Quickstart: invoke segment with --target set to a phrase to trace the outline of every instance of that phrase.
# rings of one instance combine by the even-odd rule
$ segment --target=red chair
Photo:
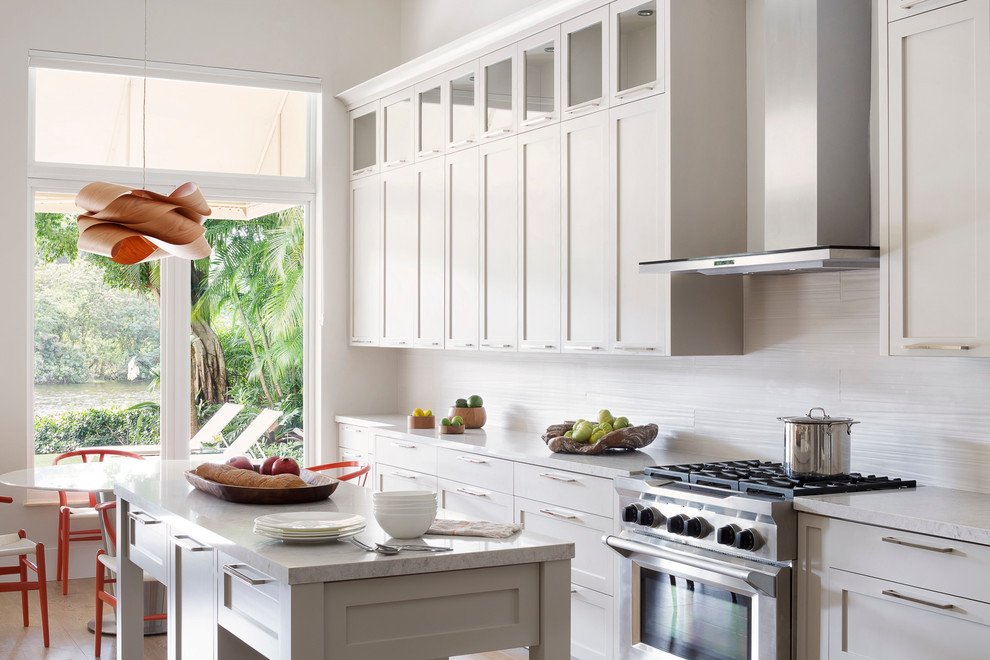
[[[357,470],[333,477],[340,481],[353,480],[357,479],[360,486],[364,487],[371,466],[369,463],[361,461],[345,461],[304,468],[314,472],[336,469],[351,468],[358,468]]]
[[[97,552],[96,575],[96,587],[95,646],[95,657],[101,657],[102,635],[103,605],[105,603],[116,609],[118,604],[115,596],[106,591],[105,586],[116,582],[115,577],[107,577],[107,571],[116,576],[118,569],[117,557],[109,555],[105,550],[101,549]],[[116,535],[114,526],[110,519],[110,512],[116,508],[116,501],[97,504],[95,508],[101,517],[104,528],[107,532],[108,539],[116,555]],[[168,617],[166,613],[143,616],[145,621],[164,620]],[[143,578],[145,582],[154,581],[153,577],[145,572]]]
[[[59,505],[57,559],[56,579],[62,581],[62,594],[67,595],[68,577],[69,543],[79,541],[97,541],[102,540],[100,527],[75,530],[71,530],[70,523],[71,519],[96,519],[98,515],[95,507],[97,503],[96,493],[89,493],[89,505],[85,507],[69,507],[66,492],[59,490]],[[61,454],[53,462],[53,466],[68,458],[79,457],[83,463],[90,462],[103,462],[107,456],[144,460],[142,456],[124,450],[99,448],[101,449],[81,449]]]
[[[18,556],[18,566],[0,568],[0,575],[19,575],[19,582],[0,582],[0,592],[20,591],[22,595],[23,624],[26,628],[29,624],[28,599],[28,591],[37,590],[39,594],[44,647],[49,648],[49,632],[44,545],[40,543],[35,543],[26,538],[24,530],[20,530],[15,534],[0,535],[0,557]],[[36,581],[27,581],[27,568],[36,573]],[[0,496],[0,503],[12,503],[12,498]],[[27,559],[27,554],[34,552],[37,561],[32,562]]]

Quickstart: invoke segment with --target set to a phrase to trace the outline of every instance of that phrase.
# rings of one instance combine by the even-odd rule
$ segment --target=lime
[[[450,426],[452,421],[448,418],[445,417],[441,419],[440,424],[443,426]]]
[[[468,398],[467,403],[467,407],[474,408],[483,407],[483,399],[478,395],[473,395]]]
[[[454,407],[459,408],[466,408],[468,407],[468,403],[466,399],[460,398],[455,401]]]
[[[458,426],[463,425],[463,420],[461,416],[455,416],[450,420],[451,424],[451,425]]]

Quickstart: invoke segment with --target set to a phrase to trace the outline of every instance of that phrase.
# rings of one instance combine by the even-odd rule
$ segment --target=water
[[[149,382],[124,381],[114,382],[75,384],[35,384],[34,389],[34,405],[35,417],[61,413],[68,410],[81,410],[93,408],[108,408],[113,406],[121,409],[146,401],[160,402],[160,394],[157,389],[148,391]]]

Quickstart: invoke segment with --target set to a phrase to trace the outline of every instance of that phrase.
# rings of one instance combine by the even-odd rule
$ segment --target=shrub
[[[57,454],[85,447],[158,444],[160,440],[158,409],[144,408],[119,409],[115,408],[94,408],[41,417],[35,419],[35,454]]]

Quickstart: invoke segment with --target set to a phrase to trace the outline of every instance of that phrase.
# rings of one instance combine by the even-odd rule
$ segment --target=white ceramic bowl
[[[402,502],[425,501],[436,501],[437,497],[437,493],[430,491],[421,491],[399,491],[377,492],[373,493],[372,497],[374,502]]]
[[[416,538],[422,536],[430,527],[436,516],[436,507],[431,509],[414,513],[401,513],[381,511],[375,511],[375,518],[382,529],[391,536],[398,539]]]
[[[376,512],[415,513],[435,510],[438,504],[434,503],[432,504],[409,506],[376,506],[372,509]]]

